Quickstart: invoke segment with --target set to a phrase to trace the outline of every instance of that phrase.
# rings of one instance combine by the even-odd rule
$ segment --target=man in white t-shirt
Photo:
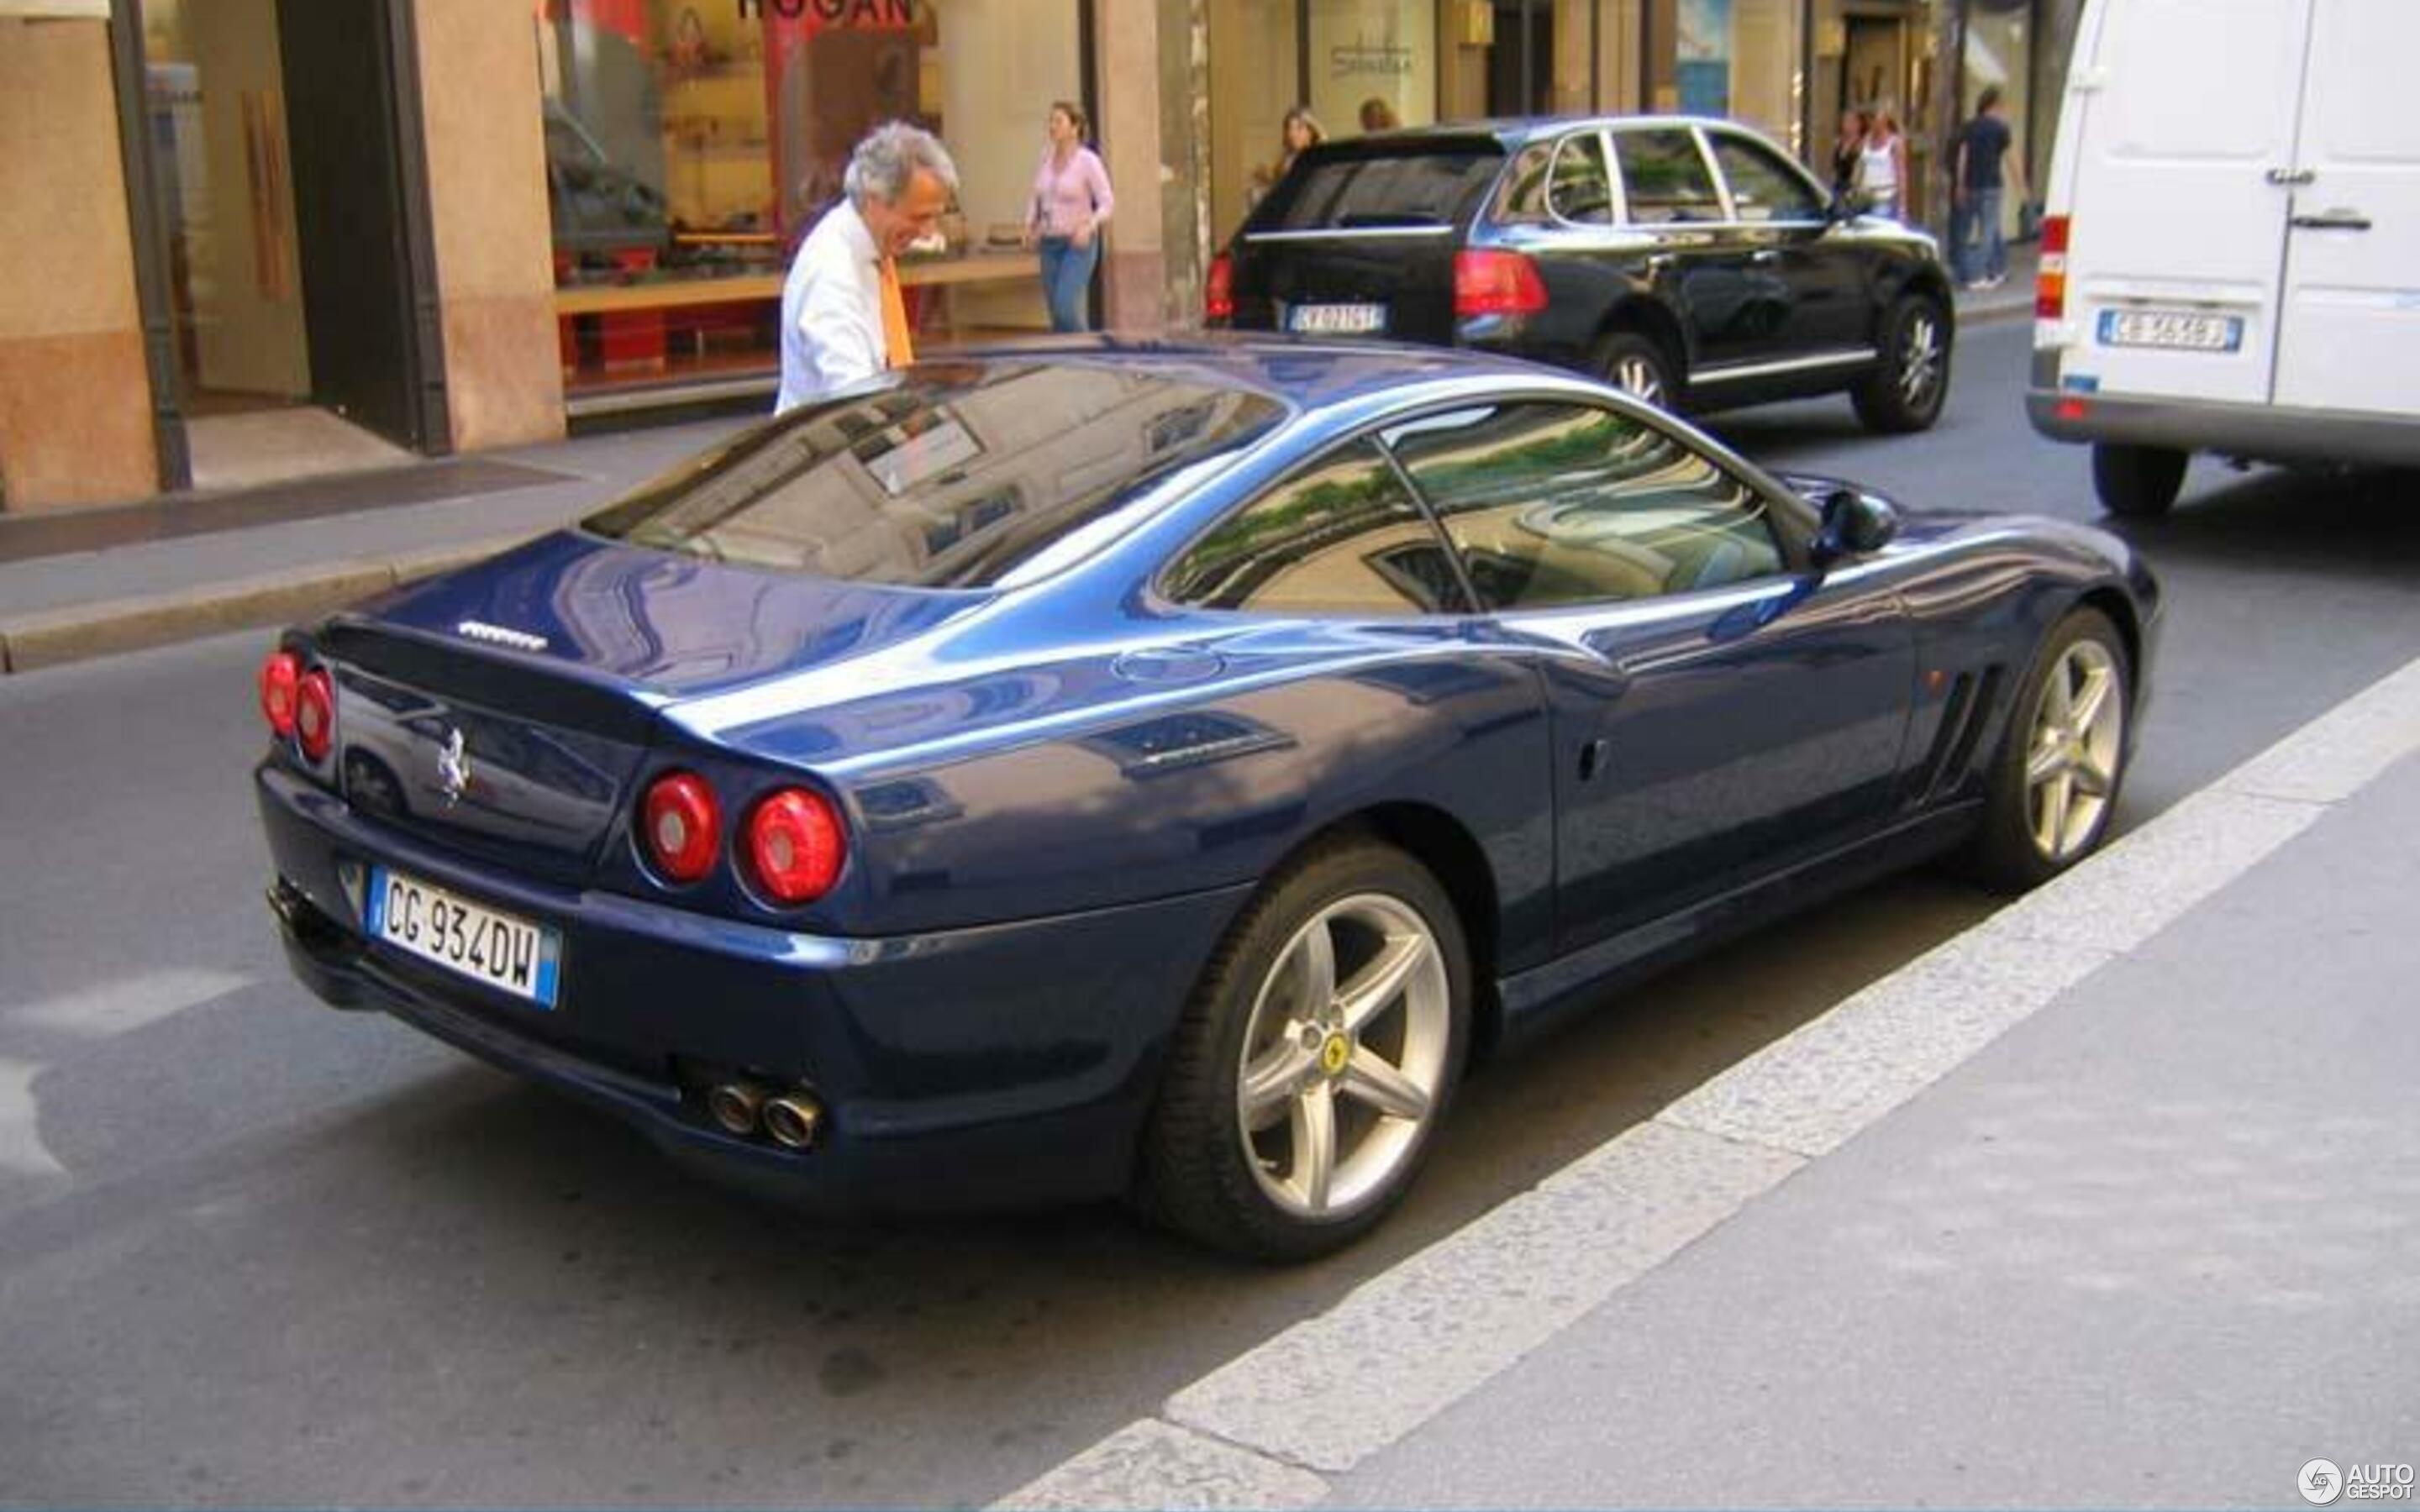
[[[958,188],[957,170],[940,142],[929,132],[899,121],[879,126],[856,146],[845,176],[845,197],[824,215],[800,246],[786,279],[782,300],[781,383],[775,413],[913,360],[895,259],[914,243],[934,234]]]

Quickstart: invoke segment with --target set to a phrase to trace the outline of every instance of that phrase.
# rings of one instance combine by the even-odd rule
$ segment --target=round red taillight
[[[846,856],[846,840],[840,817],[828,798],[800,787],[777,792],[757,806],[747,826],[748,857],[755,885],[770,899],[783,904],[801,904],[825,895],[837,881]]]
[[[300,658],[291,653],[281,651],[271,654],[264,661],[258,673],[260,711],[275,735],[282,739],[291,737],[296,726],[298,684],[301,674]]]
[[[711,870],[721,843],[721,810],[712,788],[704,779],[690,773],[672,773],[660,778],[647,789],[642,807],[641,818],[644,850],[656,868],[672,881],[686,884],[703,879]]]
[[[302,675],[297,684],[293,726],[301,751],[312,763],[325,760],[333,744],[334,716],[332,680],[325,670],[315,670]]]

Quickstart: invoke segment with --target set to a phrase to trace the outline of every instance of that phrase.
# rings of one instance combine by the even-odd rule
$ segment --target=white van
[[[2095,485],[2104,509],[2120,516],[2156,516],[2173,504],[2192,451],[2276,462],[2420,463],[2420,0],[2088,0],[2076,35],[2047,188],[2028,418],[2051,438],[2093,443]]]

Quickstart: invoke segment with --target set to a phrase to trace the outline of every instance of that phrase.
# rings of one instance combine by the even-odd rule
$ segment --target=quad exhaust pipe
[[[734,1081],[713,1085],[706,1093],[706,1109],[718,1127],[738,1137],[752,1137],[760,1134],[787,1149],[805,1150],[814,1144],[825,1116],[818,1099],[802,1088],[777,1094],[761,1084],[750,1081]]]
[[[773,1099],[763,1106],[763,1121],[766,1132],[777,1144],[793,1150],[805,1150],[813,1145],[819,1132],[824,1114],[819,1103],[812,1095],[799,1090]]]
[[[764,1087],[752,1082],[733,1082],[714,1086],[707,1093],[707,1108],[715,1122],[725,1131],[736,1135],[750,1136],[758,1132],[763,1107],[769,1094]]]

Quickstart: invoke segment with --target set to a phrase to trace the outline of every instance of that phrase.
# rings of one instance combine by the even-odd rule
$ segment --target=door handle
[[[1652,274],[1666,271],[1674,264],[1675,259],[1670,254],[1656,254],[1645,258],[1644,268]]]
[[[2316,174],[2310,169],[2294,170],[2284,168],[2272,168],[2265,173],[2266,181],[2273,186],[2288,187],[2307,185],[2315,181]]]
[[[1760,265],[1773,265],[1781,262],[1781,253],[1774,249],[1761,249],[1751,254],[1750,262]]]
[[[2372,228],[2372,221],[2356,210],[2342,208],[2333,208],[2321,214],[2292,216],[2289,223],[2291,226],[2301,229],[2366,231]]]

